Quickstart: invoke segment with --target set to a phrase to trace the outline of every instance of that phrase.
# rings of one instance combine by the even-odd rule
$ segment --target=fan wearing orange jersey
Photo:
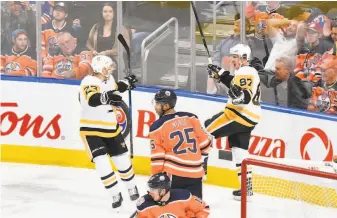
[[[322,63],[319,67],[319,73],[322,73],[322,79],[320,82],[320,87],[316,87],[312,88],[312,96],[309,103],[308,110],[322,112],[330,114],[337,114],[337,59],[336,55],[326,53],[323,57]]]
[[[41,37],[42,41],[42,56],[44,60],[48,55],[52,56],[56,55],[59,51],[59,47],[58,42],[56,37],[57,33],[62,32],[69,32],[74,36],[75,31],[72,28],[72,24],[69,22],[67,22],[68,14],[68,7],[67,2],[55,2],[52,13],[52,20],[51,20],[45,24],[42,25],[42,33]]]
[[[185,112],[176,112],[174,109],[177,100],[177,96],[173,90],[166,89],[162,89],[155,94],[154,105],[156,113],[161,117],[151,125],[150,130],[149,137],[151,141],[151,163],[152,175],[161,172],[165,172],[172,176],[172,188],[176,188],[187,189],[194,195],[202,199],[202,179],[207,171],[207,166],[208,154],[211,148],[212,141],[205,131],[203,129],[197,116],[191,113]]]
[[[151,218],[149,217],[162,218],[166,217],[173,218],[207,218],[210,213],[210,209],[203,200],[192,195],[188,190],[180,189],[171,189],[170,178],[164,173],[159,173],[151,176],[148,182],[149,189],[148,193],[138,200],[137,205],[137,211],[130,217],[135,218]]]
[[[75,39],[70,33],[66,32],[62,32],[57,35],[57,39],[61,50],[60,54],[53,56],[49,56],[45,59],[43,67],[42,77],[60,78],[77,79],[82,79],[87,75],[92,74],[91,62],[92,58],[92,53],[89,51],[81,51],[78,47]]]
[[[1,74],[11,75],[18,76],[36,76],[36,54],[28,45],[28,39],[26,31],[22,29],[18,29],[12,32],[12,38],[13,46],[11,50],[12,51],[8,51],[1,55],[1,63],[0,68]]]
[[[265,11],[266,12],[257,10],[258,6],[259,6],[259,2],[253,2],[248,2],[246,6],[246,16],[252,24],[257,24],[262,17],[267,19],[274,18],[284,18],[281,14],[285,13],[284,12],[283,8],[280,8],[280,5],[281,6],[279,1],[267,1],[267,6]]]

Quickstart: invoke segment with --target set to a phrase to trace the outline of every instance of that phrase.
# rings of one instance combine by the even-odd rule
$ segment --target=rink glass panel
[[[122,26],[127,28],[132,38],[131,43],[131,68],[133,73],[139,77],[139,84],[144,85],[170,87],[204,93],[207,92],[208,77],[206,67],[208,63],[206,52],[202,43],[199,30],[196,24],[192,10],[189,2],[114,2],[114,18],[117,23],[117,34],[121,31]],[[212,57],[218,44],[233,34],[234,15],[242,12],[240,2],[221,2],[197,1],[195,3],[200,22]],[[84,47],[92,26],[99,21],[102,15],[103,1],[75,1],[67,2],[69,10],[67,20],[72,23],[74,19],[80,19],[81,25],[81,33],[78,42],[79,46]],[[40,16],[49,11],[44,6],[45,2],[30,2],[30,6],[36,15],[36,31],[35,38],[30,38],[32,49],[37,51],[37,76],[41,73],[44,64],[41,57],[41,32],[42,28]],[[281,3],[288,7],[295,5],[305,9],[319,8],[326,16],[330,9],[337,7],[335,2],[305,2],[287,2]],[[335,92],[329,92],[326,96],[322,96],[312,101],[317,112],[327,113],[326,107],[336,104],[335,100],[337,96]],[[116,77],[121,79],[127,74],[127,59],[124,48],[118,44],[118,54],[116,58],[119,62]],[[176,18],[178,25],[178,41],[175,37],[175,22],[170,23],[167,27],[159,31],[152,39],[147,41],[144,45],[146,47],[152,44],[142,57],[142,41],[171,18]],[[274,89],[261,89],[266,103],[275,104],[275,97],[268,98],[269,94],[273,97]],[[253,38],[256,25],[250,23],[250,31],[242,33]],[[260,2],[258,10],[262,11],[266,9],[267,2]],[[279,101],[287,101],[288,95],[279,93]],[[2,2],[2,17],[6,12],[7,2]],[[222,92],[216,94],[227,95],[226,87]],[[295,13],[295,10],[288,13]],[[294,14],[288,16],[295,16]]]

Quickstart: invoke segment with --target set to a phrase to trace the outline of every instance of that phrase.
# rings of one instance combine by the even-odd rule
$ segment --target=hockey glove
[[[115,90],[113,91],[103,92],[101,95],[101,103],[104,105],[110,105],[119,106],[122,102],[122,97],[119,95],[113,93],[117,91]]]
[[[210,78],[214,78],[215,79],[220,80],[220,76],[224,75],[228,75],[231,73],[228,71],[226,71],[222,68],[216,65],[210,64],[209,64],[207,68],[208,73]]]
[[[232,103],[235,105],[240,104],[244,102],[244,94],[241,87],[236,85],[233,86],[233,87],[229,89],[228,94],[231,98],[232,99]]]
[[[136,87],[135,85],[136,81],[137,83],[138,81],[135,75],[131,75],[129,76],[124,78],[124,80],[122,80],[118,81],[117,86],[118,84],[118,91],[122,93],[126,91],[127,90],[132,90]]]
[[[207,175],[207,171],[208,161],[208,157],[207,155],[204,159],[204,161],[202,165],[204,170],[205,176]]]
[[[131,75],[127,77],[124,78],[128,81],[129,85],[128,90],[134,90],[132,89],[136,88],[135,83],[138,82],[138,81],[135,75]]]

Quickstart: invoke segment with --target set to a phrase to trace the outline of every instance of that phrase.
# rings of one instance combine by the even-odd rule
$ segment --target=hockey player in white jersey
[[[235,68],[234,76],[229,74],[231,73],[213,64],[208,65],[208,72],[211,77],[226,85],[229,89],[228,93],[229,99],[224,110],[205,121],[205,127],[208,132],[216,138],[228,136],[229,145],[232,149],[232,153],[236,164],[238,177],[241,183],[241,163],[248,155],[249,142],[251,133],[255,126],[259,121],[261,116],[260,97],[260,79],[258,73],[254,68],[249,66],[249,62],[251,55],[251,48],[247,45],[241,44],[237,44],[230,49],[230,62]],[[247,194],[248,199],[253,195],[252,188],[251,173],[251,169],[248,169]],[[241,200],[241,190],[233,191],[234,199]]]
[[[80,135],[88,155],[91,160],[95,164],[95,168],[106,189],[111,193],[113,201],[111,206],[114,208],[121,206],[123,199],[120,190],[116,175],[111,166],[109,156],[110,156],[118,171],[120,177],[128,189],[131,200],[135,200],[139,198],[138,190],[134,178],[133,168],[128,154],[128,150],[121,132],[122,130],[117,121],[115,111],[115,107],[121,103],[122,99],[119,94],[127,90],[135,88],[136,77],[132,75],[122,80],[115,82],[112,72],[116,68],[116,64],[110,57],[99,55],[93,58],[92,62],[93,74],[87,76],[81,81],[80,90],[81,117],[80,124]]]

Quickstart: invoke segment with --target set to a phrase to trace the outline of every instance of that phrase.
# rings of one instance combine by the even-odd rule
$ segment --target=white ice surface
[[[124,200],[122,208],[118,211],[111,209],[111,198],[104,188],[99,178],[94,170],[62,167],[19,164],[1,163],[0,168],[1,188],[0,197],[1,205],[0,218],[116,218],[128,218],[135,210],[135,203],[130,201],[124,185],[120,185]],[[263,196],[255,196],[252,203],[249,203],[248,213],[250,217],[262,218],[269,217],[275,218],[280,217],[293,218],[306,217],[337,217],[337,209],[328,209],[305,204],[290,200],[284,200]],[[204,199],[210,205],[211,211],[210,218],[214,217],[218,218],[240,218],[240,202],[233,200],[231,195],[232,189],[221,188],[216,186],[204,185]],[[136,175],[136,179],[139,190],[141,194],[146,193],[146,181],[148,177]]]

